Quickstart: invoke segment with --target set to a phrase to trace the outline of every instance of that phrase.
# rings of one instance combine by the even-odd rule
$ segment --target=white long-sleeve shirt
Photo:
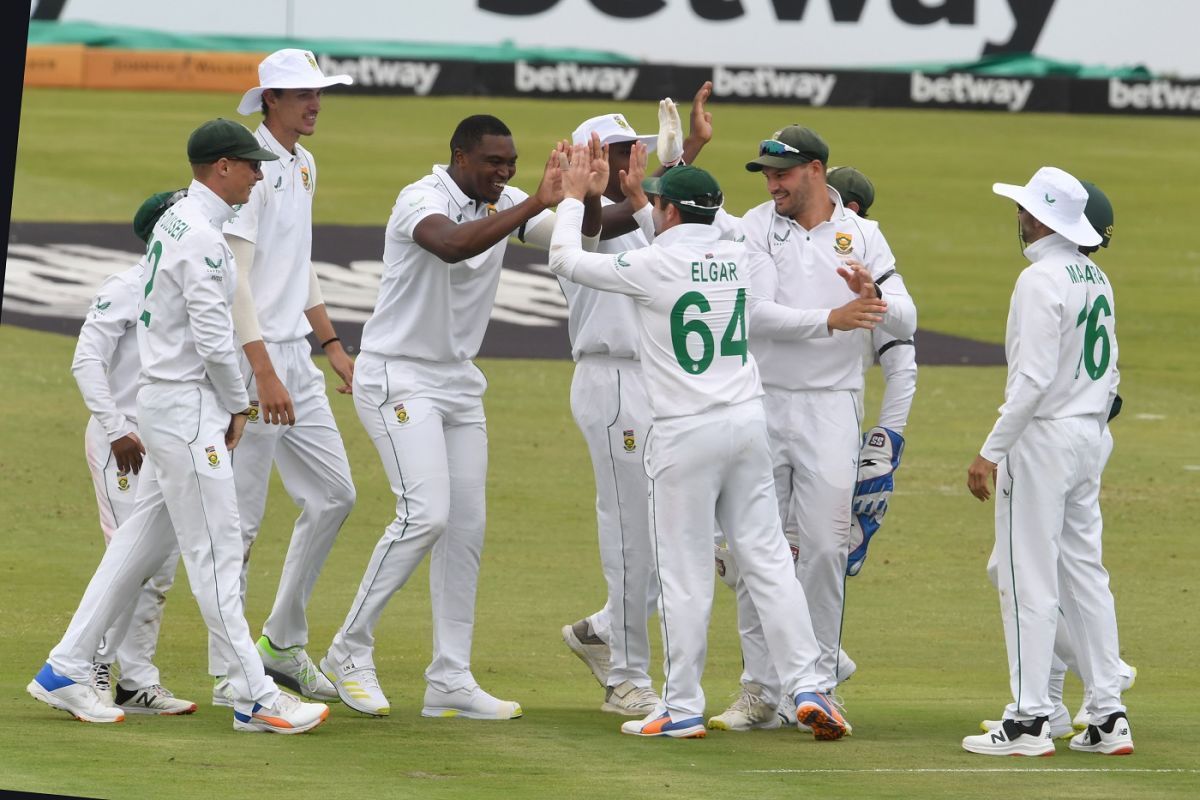
[[[1019,275],[1011,300],[1006,329],[1006,357],[1009,367],[1004,401],[998,418],[980,453],[994,463],[1005,457],[1033,419],[1057,419],[1078,416],[1093,416],[1103,425],[1118,386],[1115,304],[1111,285],[1102,270],[1063,236],[1053,233],[1029,245],[1023,252],[1032,263]]]
[[[142,367],[140,383],[171,382],[210,383],[224,408],[232,414],[246,409],[250,403],[239,367],[230,311],[237,275],[233,254],[222,235],[222,227],[236,212],[205,185],[194,179],[186,197],[165,212],[153,230],[145,261],[149,274],[137,334]]]
[[[143,261],[133,267],[108,277],[101,284],[80,330],[71,369],[87,408],[105,430],[110,442],[136,431],[136,397],[140,367],[136,329],[145,280]]]

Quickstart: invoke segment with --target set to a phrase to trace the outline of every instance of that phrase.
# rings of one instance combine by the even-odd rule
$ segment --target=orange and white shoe
[[[684,719],[677,722],[673,722],[668,712],[656,710],[643,719],[628,721],[622,724],[621,733],[646,737],[695,738],[705,738],[706,732],[703,717],[697,716]]]
[[[306,703],[291,695],[281,691],[277,699],[271,707],[255,703],[251,715],[234,711],[234,731],[267,732],[285,734],[295,734],[307,732],[318,726],[328,718],[330,711],[324,703]]]
[[[815,739],[822,740],[837,740],[851,733],[852,728],[837,705],[828,694],[821,692],[803,692],[796,695],[796,716],[798,725],[805,726],[811,730]]]

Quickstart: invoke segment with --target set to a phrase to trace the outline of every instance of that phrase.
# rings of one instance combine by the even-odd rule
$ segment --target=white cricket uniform
[[[507,238],[465,261],[448,264],[416,243],[412,234],[420,220],[439,214],[458,224],[486,217],[494,208],[468,198],[442,166],[434,166],[432,174],[402,189],[387,224],[381,285],[373,314],[366,322],[354,377],[354,400],[359,416],[377,449],[396,500],[396,518],[387,526],[370,559],[358,593],[328,652],[330,660],[342,666],[373,667],[374,630],[386,604],[431,550],[430,587],[433,622],[433,660],[424,674],[430,686],[445,693],[477,686],[470,667],[475,601],[484,535],[487,458],[487,434],[482,398],[487,381],[473,362],[486,329],[497,290]],[[493,210],[504,211],[528,198],[523,191],[507,185]],[[551,214],[545,210],[514,232],[518,237]]]
[[[900,276],[894,273],[895,259],[876,222],[861,218],[845,208],[835,190],[829,189],[834,208],[830,218],[808,231],[791,218],[778,215],[771,200],[752,209],[740,221],[754,269],[751,349],[760,362],[781,520],[794,513],[798,527],[792,544],[797,550],[796,573],[804,587],[821,653],[818,669],[822,690],[831,690],[837,683],[845,574],[849,545],[851,500],[856,482],[861,430],[859,405],[863,382],[862,355],[870,336],[865,330],[828,332],[828,313],[855,298],[836,270],[851,256],[864,264],[877,283],[889,307],[878,329],[899,339],[911,339],[916,327],[916,308]],[[739,618],[746,672],[744,678],[763,685],[768,695],[775,693],[755,608],[745,592],[739,592]]]
[[[221,225],[236,213],[204,184],[193,180],[186,197],[165,212],[155,227],[145,261],[150,273],[136,335],[142,367],[137,402],[139,429],[147,449],[133,515],[116,531],[63,638],[48,659],[55,671],[80,683],[89,680],[91,659],[106,629],[177,545],[203,618],[220,645],[238,714],[251,714],[255,702],[273,706],[279,691],[265,673],[244,617],[240,588],[242,549],[233,475],[224,439],[232,414],[247,408],[249,400],[239,371],[229,308],[237,275],[232,255],[221,233]]]
[[[818,689],[815,667],[818,652],[800,583],[796,581],[777,512],[757,366],[747,347],[746,303],[750,285],[744,245],[719,240],[720,231],[709,225],[679,225],[661,234],[650,248],[614,255],[586,254],[579,248],[583,203],[567,199],[559,207],[550,260],[552,270],[579,284],[631,296],[637,304],[643,368],[653,419],[645,453],[654,562],[661,589],[659,608],[665,651],[663,702],[675,722],[704,714],[704,696],[701,686],[712,597],[712,530],[714,518],[725,530],[772,645],[773,664],[791,694]]]
[[[616,686],[627,680],[640,687],[650,687],[648,621],[657,603],[658,588],[654,577],[645,499],[648,487],[642,452],[652,420],[642,374],[636,307],[632,299],[622,294],[599,291],[570,281],[558,276],[568,305],[568,328],[575,366],[570,395],[572,414],[586,442],[594,470],[599,549],[607,590],[605,607],[588,618],[592,631],[609,645],[612,660],[607,685]],[[598,243],[598,252],[614,254],[643,248],[649,244],[641,229]],[[647,204],[634,216],[647,223],[652,208]],[[604,196],[602,205],[614,202]]]
[[[71,369],[91,416],[85,431],[85,454],[97,499],[101,528],[107,546],[115,530],[132,514],[139,475],[118,469],[110,444],[130,433],[138,437],[136,403],[140,366],[135,328],[145,285],[144,265],[141,260],[136,266],[104,279],[81,328]],[[128,689],[144,688],[161,683],[159,671],[153,663],[166,593],[173,583],[179,555],[176,547],[106,633],[95,659],[98,663],[119,663],[121,683]]]
[[[243,568],[243,598],[250,551],[259,532],[268,494],[272,463],[276,464],[285,490],[301,511],[295,522],[272,610],[263,626],[263,633],[277,649],[308,644],[307,604],[332,545],[356,498],[346,452],[327,397],[324,374],[314,363],[307,335],[312,331],[306,317],[311,267],[312,205],[318,176],[313,156],[297,142],[294,154],[286,150],[262,123],[255,133],[262,146],[279,156],[279,160],[262,162],[263,179],[254,187],[250,199],[224,227],[224,232],[255,244],[250,283],[262,339],[274,369],[293,401],[295,425],[267,424],[259,415],[257,385],[244,351],[239,351],[239,362],[253,410],[242,439],[232,456],[246,564]],[[210,674],[220,675],[221,658],[210,641]]]
[[[1092,692],[1087,710],[1094,723],[1125,708],[1120,699],[1120,661],[1114,601],[1101,557],[1100,475],[1105,454],[1104,429],[1118,381],[1113,291],[1103,271],[1064,237],[1052,233],[1024,249],[1031,265],[1020,274],[1011,300],[1006,332],[1007,384],[999,417],[980,454],[998,464],[995,555],[1013,698],[1004,717],[1023,721],[1055,713],[1049,685],[1060,611],[1077,639],[1079,673]]]

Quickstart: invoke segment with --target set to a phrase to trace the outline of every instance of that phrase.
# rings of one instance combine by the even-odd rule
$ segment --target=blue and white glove
[[[880,528],[894,485],[894,472],[899,467],[904,445],[904,438],[894,431],[878,426],[869,430],[864,436],[864,443],[860,452],[858,480],[852,504],[850,552],[847,564],[847,576],[857,575],[865,561],[870,540]]]
[[[850,550],[847,563],[846,574],[852,577],[858,574],[865,562],[868,548],[871,538],[879,529],[881,524],[874,517],[855,515],[851,515]]]
[[[683,155],[683,137],[681,120],[675,103],[668,97],[660,101],[658,114],[659,122],[659,128],[657,142],[657,156],[661,165],[665,167],[672,167],[679,163]]]

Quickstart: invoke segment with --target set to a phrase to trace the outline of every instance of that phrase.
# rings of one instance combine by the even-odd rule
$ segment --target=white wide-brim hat
[[[321,71],[316,58],[311,51],[296,49],[283,49],[273,53],[261,62],[258,69],[260,85],[246,92],[238,106],[238,113],[249,115],[261,109],[262,94],[265,89],[317,89],[339,84],[350,85],[354,80],[346,74],[327,76]]]
[[[1101,244],[1102,238],[1088,221],[1084,213],[1088,198],[1087,192],[1079,180],[1063,170],[1053,167],[1041,167],[1025,186],[998,183],[992,184],[994,193],[1014,200],[1037,220],[1074,243],[1083,246],[1094,246]]]
[[[573,145],[586,144],[589,140],[593,131],[598,134],[602,145],[625,142],[638,141],[645,143],[648,147],[657,142],[657,134],[649,135],[638,135],[622,114],[605,114],[588,119],[579,125],[572,134]]]

